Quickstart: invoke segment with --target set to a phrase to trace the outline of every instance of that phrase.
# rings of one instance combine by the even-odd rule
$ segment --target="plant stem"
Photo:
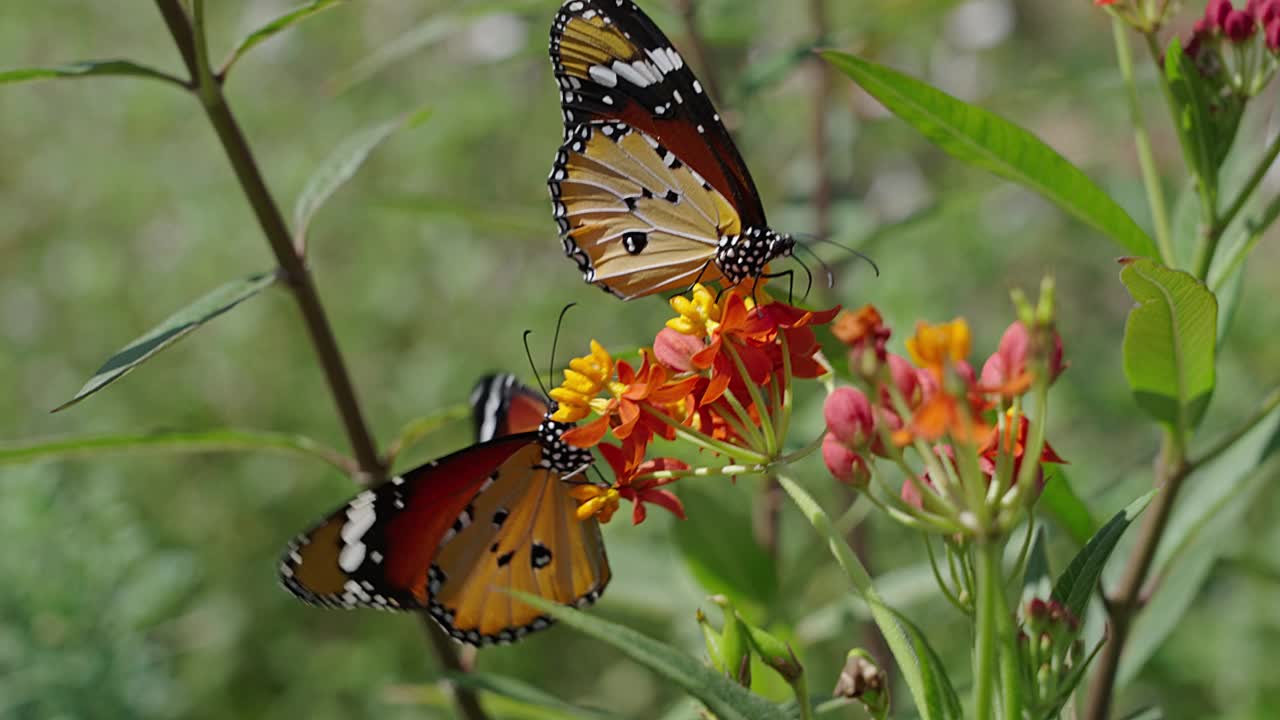
[[[1218,264],[1220,269],[1210,280],[1210,287],[1216,294],[1234,274],[1247,258],[1261,238],[1263,234],[1280,215],[1280,196],[1276,196],[1268,205],[1261,215],[1251,220],[1248,224],[1247,237],[1234,248],[1228,261]]]
[[[203,32],[198,33],[179,0],[156,0],[156,4],[192,78],[192,85],[215,131],[276,258],[283,276],[301,310],[309,336],[350,441],[364,482],[371,483],[383,479],[386,472],[362,414],[354,389],[311,275],[302,257],[295,251],[290,232],[268,188],[246,139],[229,107],[220,84],[210,71]],[[463,668],[453,644],[425,615],[427,631],[442,667],[459,670]],[[455,686],[454,694],[458,709],[467,720],[487,720],[473,691]],[[194,0],[195,17],[203,19],[203,1]]]
[[[1146,129],[1137,93],[1132,55],[1127,26],[1117,17],[1113,17],[1113,33],[1119,66],[1126,86],[1130,116],[1134,131],[1135,146],[1152,215],[1157,244],[1164,264],[1173,267],[1175,260],[1167,209],[1161,179],[1154,160],[1148,133]]]
[[[1107,720],[1114,694],[1116,677],[1125,643],[1134,618],[1141,609],[1142,592],[1162,536],[1168,524],[1176,498],[1190,469],[1171,435],[1167,433],[1155,469],[1156,485],[1160,490],[1153,501],[1154,506],[1146,515],[1140,535],[1128,560],[1121,583],[1106,605],[1109,621],[1109,635],[1102,650],[1087,696],[1084,720]]]
[[[1278,133],[1269,146],[1264,156],[1239,192],[1232,204],[1221,216],[1214,229],[1220,235],[1228,228],[1264,179],[1273,164],[1280,155],[1280,133]]]
[[[820,238],[829,238],[832,230],[832,181],[828,155],[830,154],[827,109],[833,86],[831,66],[815,53],[813,63],[817,76],[813,91],[812,147],[817,175],[817,183],[814,189],[812,202],[815,215],[815,234]],[[829,40],[829,17],[826,0],[810,0],[810,13],[816,45],[822,45]]]
[[[995,687],[998,673],[997,665],[1000,607],[1004,605],[1000,544],[984,537],[976,545],[977,563],[977,604],[975,616],[976,626],[974,670],[973,715],[977,720],[991,720],[996,717]]]
[[[1234,447],[1237,442],[1250,432],[1280,406],[1280,387],[1276,387],[1268,394],[1262,403],[1244,423],[1198,456],[1187,462],[1188,472],[1193,469],[1199,468],[1215,459],[1222,454]]]

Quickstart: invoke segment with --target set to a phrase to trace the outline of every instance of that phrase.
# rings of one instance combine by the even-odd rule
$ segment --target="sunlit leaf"
[[[1137,402],[1153,418],[1184,436],[1196,425],[1207,407],[1215,384],[1215,360],[1217,301],[1207,287],[1188,273],[1169,269],[1150,259],[1136,259],[1125,263],[1120,277],[1137,304],[1128,317],[1123,344],[1124,372]]]
[[[1076,493],[1062,465],[1046,465],[1046,484],[1036,506],[1043,511],[1068,533],[1077,545],[1084,546],[1097,530],[1097,522],[1088,507]]]
[[[966,103],[909,76],[845,53],[830,51],[822,53],[825,59],[851,78],[893,113],[910,124],[953,157],[1030,188],[1109,237],[1133,254],[1156,257],[1154,242],[1116,202],[1079,169],[1028,131],[982,108]]]
[[[296,248],[305,249],[308,228],[316,213],[333,194],[352,178],[376,148],[398,130],[415,127],[426,121],[430,111],[420,110],[361,131],[341,143],[313,173],[296,202],[294,212],[294,231]]]
[[[111,59],[101,60],[81,61],[59,66],[28,68],[0,71],[0,84],[13,83],[45,79],[66,78],[80,78],[94,76],[128,76],[155,79],[179,85],[185,89],[187,84],[178,78],[158,70],[126,60]]]
[[[354,473],[357,468],[355,461],[335,450],[304,436],[284,433],[227,429],[218,430],[183,432],[168,431],[149,433],[73,437],[36,441],[16,445],[0,446],[0,466],[52,460],[59,460],[119,454],[145,453],[166,454],[261,451],[287,453],[308,456],[325,462],[348,474]]]
[[[253,48],[298,23],[314,15],[337,5],[344,0],[315,0],[295,8],[272,20],[249,34],[235,47],[224,62],[218,74],[223,75],[242,57]]]
[[[278,275],[273,271],[258,274],[224,284],[171,316],[147,333],[111,356],[73,398],[52,411],[57,412],[75,404],[119,379],[150,358],[213,319],[260,292],[276,281]]]
[[[565,625],[607,644],[699,700],[720,720],[787,720],[787,715],[781,708],[751,693],[693,657],[631,629],[533,595],[512,592],[517,599],[539,609]]]
[[[1089,598],[1095,589],[1106,563],[1121,537],[1132,522],[1145,508],[1157,492],[1153,490],[1133,502],[1104,525],[1075,557],[1059,577],[1053,588],[1053,598],[1064,604],[1076,618],[1083,618]]]

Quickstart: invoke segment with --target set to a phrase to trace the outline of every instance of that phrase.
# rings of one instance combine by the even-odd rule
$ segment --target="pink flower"
[[[1026,326],[1019,322],[1014,322],[1007,329],[1001,339],[997,350],[984,364],[979,382],[983,391],[1011,396],[1019,395],[1029,390],[1033,378],[1027,368],[1027,362],[1032,349],[1032,337]],[[1051,384],[1065,370],[1061,338],[1054,333],[1054,346],[1049,352],[1048,363]]]
[[[1227,16],[1222,25],[1225,36],[1234,43],[1240,44],[1250,39],[1257,30],[1257,25],[1253,16],[1246,11],[1232,10]]]
[[[824,415],[828,429],[842,444],[855,449],[863,448],[874,439],[876,431],[874,414],[870,402],[860,390],[848,387],[841,387],[832,392],[827,398],[824,404]]]
[[[1230,0],[1210,0],[1206,8],[1204,17],[1219,28],[1225,29],[1225,23],[1230,13],[1234,11],[1233,7]]]
[[[1265,36],[1267,48],[1273,52],[1280,52],[1280,15],[1276,15],[1266,26]]]

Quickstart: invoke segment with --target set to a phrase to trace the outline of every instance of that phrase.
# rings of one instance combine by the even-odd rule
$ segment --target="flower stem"
[[[1156,239],[1162,261],[1172,267],[1175,261],[1167,210],[1161,179],[1154,160],[1149,137],[1144,121],[1137,93],[1132,55],[1127,28],[1120,18],[1112,17],[1113,33],[1119,67],[1126,86],[1130,117],[1133,126],[1135,146],[1152,216]]]
[[[662,413],[657,412],[647,406],[642,406],[641,410],[650,416],[671,427],[679,438],[704,450],[738,460],[744,460],[753,464],[763,465],[770,462],[770,458],[750,449],[734,445],[715,439],[700,432],[689,428]]]
[[[191,86],[201,102],[277,260],[281,273],[302,313],[309,336],[351,443],[363,480],[369,484],[385,477],[385,470],[363,416],[350,378],[312,277],[302,256],[296,252],[286,223],[265,182],[254,155],[227,102],[220,83],[210,71],[203,25],[203,1],[196,0],[193,7],[196,24],[187,14],[179,0],[156,0],[156,5],[191,76]],[[427,631],[441,666],[460,671],[463,667],[452,642],[429,619],[425,619]],[[460,715],[467,720],[486,720],[487,716],[473,690],[454,685],[453,693]]]
[[[1280,387],[1275,387],[1266,397],[1263,402],[1243,424],[1217,442],[1207,450],[1187,463],[1189,469],[1199,468],[1215,459],[1233,447],[1236,443],[1250,432],[1280,406]]]
[[[1228,260],[1218,265],[1220,269],[1210,280],[1210,289],[1216,293],[1220,291],[1225,284],[1236,272],[1260,240],[1263,234],[1280,215],[1280,196],[1276,196],[1268,205],[1262,214],[1248,223],[1247,234],[1245,240],[1236,245]]]
[[[765,417],[768,407],[748,371],[738,352],[733,347],[731,343],[725,342],[723,347],[730,355],[747,389],[752,401],[761,417],[760,430],[764,433],[765,451],[768,456],[775,457],[779,451],[778,439],[775,434],[771,419]]]
[[[1227,229],[1244,207],[1257,188],[1261,183],[1276,160],[1280,155],[1280,133],[1278,133],[1266,150],[1264,155],[1227,210],[1223,212],[1214,230],[1220,235]]]
[[[995,692],[998,674],[997,663],[999,652],[999,615],[1002,611],[1004,586],[1000,564],[1001,560],[1001,544],[985,537],[976,544],[977,562],[977,579],[975,657],[974,661],[973,716],[978,720],[993,720],[996,716]]]

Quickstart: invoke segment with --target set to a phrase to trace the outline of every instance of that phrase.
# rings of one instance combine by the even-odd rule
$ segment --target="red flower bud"
[[[835,478],[844,484],[860,488],[865,487],[870,479],[870,472],[864,459],[841,443],[834,434],[828,433],[824,438],[822,448],[823,459],[828,469]]]
[[[893,354],[888,354],[887,361],[894,384],[905,400],[909,408],[915,408],[923,398],[922,396],[916,369],[903,357]],[[882,389],[882,403],[887,407],[894,407],[887,391]]]
[[[1027,613],[1028,617],[1035,621],[1044,621],[1049,614],[1049,606],[1045,601],[1039,598],[1032,598],[1028,604]]]
[[[850,448],[859,449],[864,447],[875,437],[876,431],[874,414],[870,403],[864,394],[855,388],[841,387],[832,392],[827,398],[824,404],[824,415],[828,429],[841,442]]]
[[[1266,32],[1265,36],[1267,48],[1273,52],[1280,52],[1280,15],[1278,15],[1266,25]]]
[[[1280,0],[1263,0],[1253,12],[1260,25],[1264,26],[1268,26],[1278,19],[1280,19]]]
[[[1257,27],[1254,17],[1246,11],[1232,10],[1227,16],[1222,26],[1225,36],[1234,43],[1240,44],[1248,40],[1255,34]]]
[[[1204,18],[1219,28],[1225,28],[1224,24],[1228,16],[1234,9],[1230,0],[1210,0],[1206,8]]]
[[[692,360],[693,356],[706,348],[704,341],[700,338],[683,334],[670,328],[663,328],[656,336],[653,348],[654,354],[661,363],[675,370],[687,372],[695,369]]]

